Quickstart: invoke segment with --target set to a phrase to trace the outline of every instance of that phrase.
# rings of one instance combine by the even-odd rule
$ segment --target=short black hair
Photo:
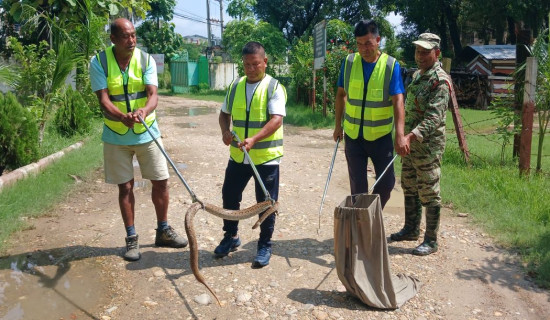
[[[259,54],[265,56],[265,49],[263,45],[258,42],[252,41],[247,43],[246,43],[242,50],[242,56],[250,54]]]
[[[120,31],[120,29],[117,22],[116,23],[116,19],[111,23],[110,28],[110,34],[117,36]]]
[[[354,31],[354,35],[355,37],[359,37],[364,36],[368,34],[371,34],[375,36],[379,36],[379,29],[377,23],[373,20],[360,20],[356,25]]]

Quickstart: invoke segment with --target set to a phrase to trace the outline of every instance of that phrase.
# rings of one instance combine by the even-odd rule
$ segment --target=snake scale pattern
[[[202,204],[198,202],[193,203],[188,209],[185,216],[185,228],[189,243],[190,253],[190,268],[197,281],[204,285],[210,293],[214,296],[217,301],[218,305],[221,305],[220,301],[215,293],[206,282],[199,269],[199,259],[197,241],[193,221],[196,213],[201,209],[203,209],[209,213],[221,218],[229,220],[243,220],[257,215],[263,212],[258,221],[254,224],[253,229],[257,228],[268,216],[277,212],[278,210],[278,202],[265,201],[256,204],[248,208],[240,210],[228,210],[206,203]]]

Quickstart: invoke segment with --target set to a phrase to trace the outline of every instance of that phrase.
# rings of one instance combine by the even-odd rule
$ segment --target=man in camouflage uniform
[[[450,97],[451,83],[449,75],[442,69],[438,60],[440,39],[436,34],[424,33],[419,36],[418,40],[413,42],[416,46],[415,59],[419,69],[414,74],[412,80],[407,89],[407,95],[405,105],[405,142],[410,148],[410,153],[402,157],[402,186],[405,198],[405,225],[400,231],[391,235],[392,241],[401,241],[406,240],[415,241],[419,238],[422,213],[422,206],[426,207],[426,229],[423,243],[413,250],[413,254],[423,256],[436,252],[438,248],[437,239],[437,234],[439,226],[441,202],[440,191],[440,163],[445,145],[445,131],[446,111]]]

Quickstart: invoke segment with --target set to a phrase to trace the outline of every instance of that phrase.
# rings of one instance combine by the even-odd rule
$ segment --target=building
[[[189,43],[197,44],[206,43],[208,39],[209,38],[199,35],[193,35],[189,36],[183,36],[184,41],[188,42]]]
[[[514,82],[511,74],[514,72],[516,63],[516,45],[472,45],[464,48],[462,55],[464,61],[469,61],[466,66],[466,72],[483,76],[487,76],[489,82],[488,93],[490,99],[494,97],[512,96]]]

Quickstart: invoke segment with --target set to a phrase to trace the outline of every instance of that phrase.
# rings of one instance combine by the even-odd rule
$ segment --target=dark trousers
[[[242,194],[250,178],[254,178],[255,184],[255,193],[257,202],[265,201],[265,196],[263,191],[255,176],[250,164],[237,163],[230,160],[226,169],[224,184],[222,189],[223,209],[239,210],[242,199]],[[279,184],[279,165],[260,165],[256,167],[263,182],[272,199],[278,200]],[[271,240],[274,229],[276,215],[273,214],[260,225],[260,236],[258,244],[266,246],[271,246]],[[224,220],[223,230],[227,233],[233,236],[238,233],[238,225],[239,221]]]
[[[390,133],[374,141],[367,141],[360,136],[358,139],[352,139],[345,134],[345,153],[347,161],[350,182],[351,194],[354,195],[368,192],[367,169],[368,158],[371,158],[376,174],[376,180],[379,177],[391,161],[393,157],[393,150],[394,150],[392,137]],[[382,209],[389,199],[392,190],[395,184],[395,176],[393,164],[392,164],[378,183],[373,190],[373,194],[380,194]]]

